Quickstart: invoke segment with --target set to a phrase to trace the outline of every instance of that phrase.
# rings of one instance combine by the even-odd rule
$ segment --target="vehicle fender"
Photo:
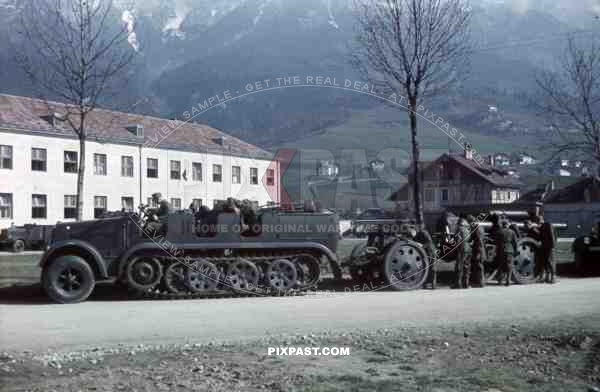
[[[68,240],[54,243],[45,251],[38,265],[42,268],[52,260],[56,255],[61,253],[61,251],[67,248],[77,248],[91,256],[85,259],[90,263],[92,268],[98,272],[101,278],[108,278],[107,269],[102,256],[96,248],[87,242],[79,240]]]

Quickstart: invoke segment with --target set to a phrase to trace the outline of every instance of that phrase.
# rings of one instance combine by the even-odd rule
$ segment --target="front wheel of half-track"
[[[81,302],[87,299],[92,292],[95,286],[94,272],[87,262],[82,257],[71,255],[66,255],[57,258],[44,268],[42,275],[42,284],[45,292],[53,301],[64,304]]]

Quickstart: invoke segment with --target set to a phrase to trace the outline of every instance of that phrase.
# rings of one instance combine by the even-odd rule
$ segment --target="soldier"
[[[525,228],[527,237],[531,238],[540,244],[541,239],[540,234],[538,223],[538,217],[536,216],[525,222]],[[537,279],[538,283],[542,277],[543,271],[543,264],[541,254],[541,249],[537,248],[535,252],[534,257],[534,275]]]
[[[461,215],[456,233],[457,258],[455,267],[456,279],[455,288],[469,288],[470,268],[471,253],[470,234],[468,224],[463,214]]]
[[[540,250],[545,279],[545,283],[555,283],[555,265],[553,255],[553,250],[555,246],[555,238],[552,226],[549,222],[544,221],[543,216],[540,216],[540,231],[541,245]]]
[[[425,285],[430,285],[431,289],[436,289],[437,279],[436,263],[437,255],[437,251],[432,238],[428,231],[425,229],[420,229],[413,238],[413,240],[422,244],[427,254],[428,260],[428,275],[426,280]]]
[[[467,219],[470,226],[472,242],[471,271],[472,277],[473,277],[474,287],[485,287],[484,266],[487,257],[484,240],[484,233],[477,220],[473,215],[469,215]]]
[[[171,208],[170,204],[167,200],[162,198],[162,194],[158,192],[152,194],[152,200],[155,205],[158,205],[158,207],[155,211],[156,215],[159,217],[165,216],[169,214],[171,212]]]
[[[503,278],[505,280],[505,285],[509,287],[512,273],[513,256],[517,251],[517,240],[514,231],[510,229],[508,220],[503,220],[501,224],[501,229],[495,233],[496,239],[496,260],[499,266],[500,271],[503,275],[499,279],[500,284]]]

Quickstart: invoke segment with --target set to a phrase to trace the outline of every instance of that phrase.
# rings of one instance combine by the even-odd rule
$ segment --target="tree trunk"
[[[77,180],[77,221],[83,220],[84,193],[84,184],[85,162],[85,134],[82,132],[79,136],[79,162]]]
[[[417,102],[416,98],[410,98],[409,103],[409,113],[411,133],[412,155],[412,159],[413,171],[412,175],[413,187],[413,195],[415,218],[416,224],[419,230],[424,229],[424,224],[423,209],[420,190],[421,186],[419,165],[420,155],[420,150],[417,138],[417,117],[416,113],[417,107]]]

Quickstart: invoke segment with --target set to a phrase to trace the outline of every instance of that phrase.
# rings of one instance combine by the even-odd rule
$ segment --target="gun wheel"
[[[518,240],[517,251],[513,259],[513,272],[512,277],[514,281],[520,284],[527,284],[532,283],[536,280],[535,273],[535,253],[537,249],[537,245],[536,241],[527,237]]]
[[[396,241],[389,249],[386,253],[384,261],[383,272],[387,283],[393,290],[411,290],[419,288],[424,284],[428,274],[427,254],[418,244],[407,241]]]

